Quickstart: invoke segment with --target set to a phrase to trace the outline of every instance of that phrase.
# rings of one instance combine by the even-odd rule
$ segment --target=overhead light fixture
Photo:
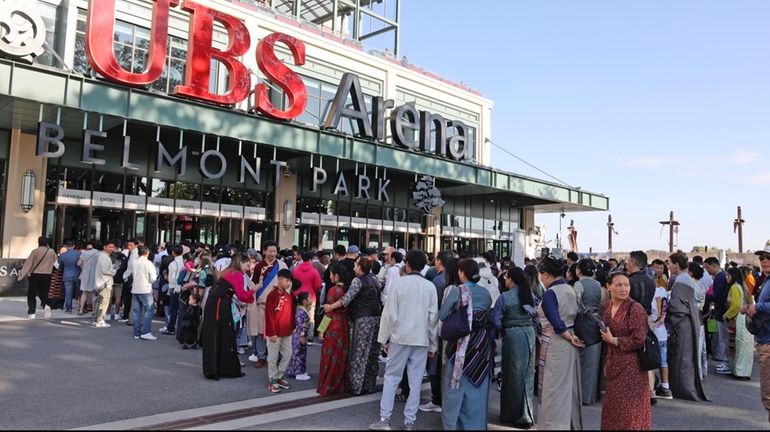
[[[35,195],[35,190],[36,176],[32,170],[27,170],[25,174],[22,176],[21,191],[20,204],[23,211],[25,213],[29,212],[33,207],[34,205]]]
[[[283,206],[283,218],[282,225],[285,230],[289,230],[292,226],[292,220],[294,211],[293,204],[290,199],[286,199]]]

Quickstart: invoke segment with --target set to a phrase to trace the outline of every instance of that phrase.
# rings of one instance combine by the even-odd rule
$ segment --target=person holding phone
[[[609,274],[607,282],[612,299],[604,308],[601,329],[602,338],[607,347],[604,370],[607,386],[602,405],[601,430],[650,430],[652,425],[648,383],[648,372],[641,369],[636,351],[644,345],[647,331],[647,314],[644,308],[630,297],[630,278],[624,273],[617,272]]]

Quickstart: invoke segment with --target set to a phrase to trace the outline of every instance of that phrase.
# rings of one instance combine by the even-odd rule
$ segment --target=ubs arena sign
[[[136,87],[150,85],[161,77],[167,44],[170,8],[181,5],[181,9],[189,13],[188,50],[184,82],[173,89],[172,95],[227,106],[239,103],[249,97],[252,87],[250,71],[238,58],[246,53],[251,45],[250,32],[243,22],[235,17],[189,0],[153,0],[151,35],[146,69],[140,73],[125,70],[114,57],[113,44],[116,0],[89,0],[85,37],[85,51],[91,67],[106,79],[119,84]],[[377,96],[373,98],[372,115],[368,115],[358,77],[346,72],[341,80],[322,128],[338,130],[341,118],[345,117],[357,123],[359,134],[364,138],[385,143],[386,137],[386,122],[390,123],[394,145],[414,151],[433,152],[438,155],[456,160],[470,160],[467,126],[462,121],[444,119],[441,115],[419,110],[409,104],[396,107],[393,100]],[[267,84],[258,83],[254,87],[256,113],[277,120],[292,121],[302,114],[307,104],[307,91],[301,77],[278,59],[275,53],[275,43],[282,43],[290,49],[295,66],[305,64],[305,44],[292,36],[275,32],[259,40],[256,49],[256,60],[258,67],[268,81],[281,89],[287,97],[287,107],[281,110],[269,101]],[[221,94],[209,92],[210,67],[212,60],[218,61],[227,68],[229,75],[227,90]],[[225,51],[212,47],[213,28],[215,21],[227,30],[229,44]],[[352,109],[344,105],[349,95],[352,101]]]

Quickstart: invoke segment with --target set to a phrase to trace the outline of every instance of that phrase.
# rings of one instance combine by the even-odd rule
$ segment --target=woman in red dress
[[[648,326],[645,309],[629,297],[630,285],[628,276],[623,273],[611,273],[608,278],[608,287],[611,294],[611,300],[604,308],[603,319],[607,329],[602,332],[602,338],[607,345],[604,371],[607,383],[606,392],[603,398],[601,421],[601,430],[650,430],[652,426],[649,398],[648,373],[640,368],[637,352],[644,344]]]
[[[339,308],[327,314],[332,320],[322,335],[323,341],[317,391],[321,396],[345,392],[347,387],[347,378],[349,343],[349,321],[346,308]],[[334,285],[327,291],[326,304],[331,304],[342,298],[345,293],[346,268],[340,263],[332,263],[330,267],[330,279]]]

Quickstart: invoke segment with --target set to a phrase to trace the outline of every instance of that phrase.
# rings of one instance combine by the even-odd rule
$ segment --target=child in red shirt
[[[293,282],[292,272],[287,269],[281,269],[277,275],[277,287],[267,295],[265,307],[266,315],[265,335],[267,340],[268,356],[268,369],[269,379],[268,390],[273,393],[277,393],[284,389],[290,389],[288,382],[283,378],[292,355],[291,339],[294,328],[294,306],[292,296],[290,292]],[[278,362],[279,353],[281,358]]]

